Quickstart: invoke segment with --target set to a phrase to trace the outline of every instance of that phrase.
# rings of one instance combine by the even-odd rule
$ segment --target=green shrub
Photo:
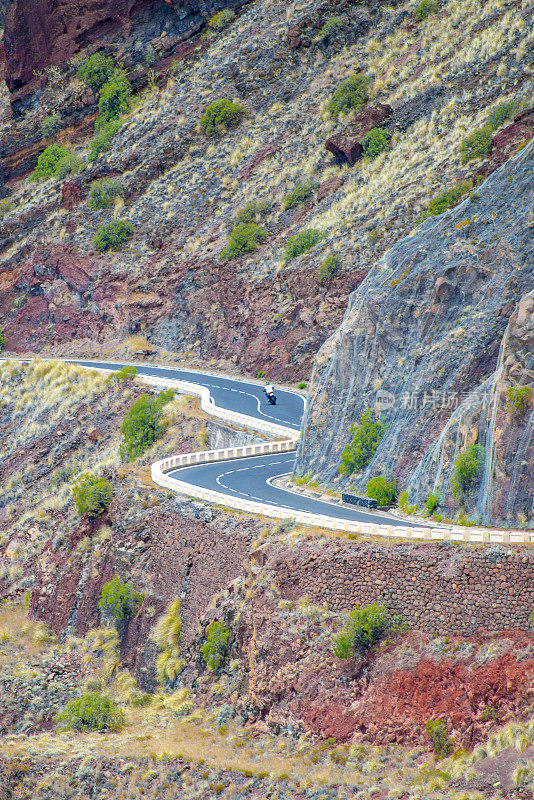
[[[430,494],[427,500],[426,505],[426,516],[432,516],[435,510],[439,504],[439,497],[435,494]]]
[[[388,506],[394,503],[396,496],[396,481],[394,480],[389,481],[383,476],[378,476],[369,480],[366,486],[366,496],[377,500],[378,506]]]
[[[56,470],[54,474],[51,479],[51,486],[57,487],[69,481],[79,472],[79,467],[73,466],[66,467]]]
[[[0,218],[1,218],[14,208],[14,203],[12,199],[8,197],[0,199]]]
[[[134,380],[138,373],[136,366],[125,366],[117,371],[116,371],[109,375],[107,380],[110,381],[122,382]]]
[[[462,165],[474,159],[482,158],[489,153],[493,145],[492,136],[492,129],[487,125],[465,138],[460,147]]]
[[[286,246],[284,258],[286,262],[294,258],[299,256],[319,243],[323,239],[325,235],[323,231],[315,229],[307,229],[289,238]]]
[[[46,148],[40,155],[31,177],[35,181],[42,180],[56,175],[56,171],[59,163],[63,159],[71,155],[69,150],[66,147],[53,143]]]
[[[259,222],[269,211],[271,204],[269,201],[251,201],[244,206],[238,213],[236,217],[236,223],[246,223]]]
[[[494,131],[501,127],[503,123],[514,116],[520,108],[520,102],[513,100],[506,101],[498,105],[489,115],[486,120],[485,126],[487,126],[493,131]]]
[[[102,178],[93,182],[91,186],[87,203],[89,207],[94,210],[108,208],[112,206],[115,198],[123,195],[123,189],[120,181],[110,179],[106,178]]]
[[[112,120],[110,121],[99,125],[94,137],[91,141],[89,147],[88,161],[91,162],[95,161],[101,153],[109,149],[111,141],[122,125],[119,120]]]
[[[77,72],[78,78],[92,89],[95,94],[98,94],[102,88],[110,79],[114,72],[114,64],[111,58],[107,57],[100,53],[95,53],[79,65]]]
[[[155,49],[151,47],[148,47],[145,53],[145,65],[150,68],[155,62],[157,58],[157,53]]]
[[[113,495],[113,489],[110,483],[106,479],[93,476],[88,473],[84,473],[71,483],[72,489],[73,497],[79,516],[87,515],[90,520],[96,519],[104,513],[110,505]]]
[[[467,181],[462,181],[451,189],[446,190],[432,200],[428,207],[421,216],[422,219],[432,216],[436,216],[441,214],[448,209],[454,207],[460,200],[463,196],[471,190],[472,184]]]
[[[205,110],[200,123],[202,128],[207,135],[212,135],[218,132],[221,128],[230,127],[237,125],[246,113],[245,109],[239,104],[228,99],[221,99],[210,104]]]
[[[404,491],[399,495],[398,504],[401,509],[405,509],[408,503],[408,491]]]
[[[386,431],[386,425],[379,418],[375,418],[372,409],[367,409],[362,415],[359,426],[351,425],[350,432],[353,436],[352,440],[346,445],[341,454],[342,463],[339,470],[343,474],[350,474],[355,471],[357,472],[365,468],[371,461]]]
[[[97,232],[93,240],[96,251],[103,252],[110,250],[116,251],[121,249],[123,244],[129,240],[133,234],[134,229],[132,224],[124,220],[115,220],[101,227]]]
[[[416,8],[413,12],[413,16],[416,21],[424,21],[431,13],[435,13],[439,8],[439,3],[435,0],[420,0],[420,1]]]
[[[68,175],[80,172],[86,164],[85,160],[73,154],[70,154],[60,159],[57,163],[55,171],[56,178],[65,179]]]
[[[370,81],[368,77],[362,74],[356,74],[356,75],[344,81],[335,92],[328,105],[328,109],[331,114],[336,116],[343,112],[361,108],[366,102],[368,97]]]
[[[522,387],[509,387],[505,393],[505,396],[507,401],[506,406],[509,413],[519,416],[524,413],[528,406],[532,395],[532,389],[528,386],[524,386]]]
[[[472,444],[461,452],[455,462],[451,483],[451,488],[456,499],[460,502],[463,496],[469,493],[473,488],[479,484],[482,477],[483,469],[483,463],[485,452],[483,447],[476,444]]]
[[[162,436],[164,431],[163,412],[164,405],[170,401],[174,395],[173,390],[160,392],[158,397],[143,395],[135,401],[126,414],[121,427],[121,433],[123,437],[123,441],[120,446],[120,453],[123,460],[127,461],[132,460],[140,455]]]
[[[321,285],[331,280],[334,275],[339,269],[341,261],[337,255],[330,255],[322,262],[317,271],[317,275],[318,283]]]
[[[48,138],[52,136],[56,133],[61,129],[62,119],[60,113],[55,113],[49,116],[48,116],[42,120],[41,125],[41,133],[44,138]]]
[[[97,693],[88,693],[78,699],[69,701],[62,712],[56,715],[56,721],[60,730],[72,729],[78,731],[108,731],[117,732],[121,730],[125,723],[124,713],[112,700]]]
[[[226,652],[230,636],[230,630],[221,622],[215,620],[208,626],[207,633],[207,639],[201,650],[206,663],[212,671],[217,670],[222,663]]]
[[[129,617],[135,615],[145,596],[134,591],[130,583],[126,583],[116,574],[111,580],[104,584],[102,591],[101,598],[98,604],[99,609],[114,617],[117,621],[122,621],[125,617]]]
[[[231,9],[225,9],[215,14],[209,21],[208,24],[211,28],[218,29],[222,29],[226,27],[234,21],[236,16],[235,11]]]
[[[373,603],[368,606],[362,608],[358,606],[346,616],[345,627],[334,639],[334,653],[336,657],[343,659],[351,658],[356,652],[363,652],[375,644],[382,636],[388,627],[388,615],[384,606]]]
[[[453,743],[447,733],[446,722],[444,719],[437,719],[433,720],[430,720],[426,723],[425,728],[431,739],[434,752],[438,758],[443,758],[452,754],[453,750]]]
[[[327,41],[330,37],[334,36],[343,26],[343,18],[336,16],[329,19],[323,26],[316,36],[314,40],[318,42],[323,42]]]
[[[286,210],[305,204],[306,202],[318,188],[318,183],[311,181],[305,181],[296,185],[292,192],[286,196],[283,202],[283,208]]]
[[[378,128],[374,128],[364,136],[361,143],[363,149],[364,155],[371,159],[375,158],[381,153],[385,151],[389,148],[390,134],[385,130]]]
[[[5,345],[5,336],[2,329],[0,327],[0,352],[4,349]]]
[[[99,99],[99,118],[102,123],[107,123],[125,113],[129,110],[131,98],[131,86],[125,73],[121,70],[115,70],[113,77],[101,88]]]
[[[301,382],[298,384],[298,388],[302,390],[306,389],[307,387],[307,383],[305,382]]]
[[[231,232],[229,236],[228,244],[221,253],[221,260],[229,260],[238,256],[246,252],[252,252],[262,242],[267,238],[267,232],[261,227],[255,223],[238,223]]]

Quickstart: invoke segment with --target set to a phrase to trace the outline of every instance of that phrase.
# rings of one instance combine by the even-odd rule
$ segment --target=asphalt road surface
[[[406,523],[389,516],[344,505],[314,499],[273,486],[271,481],[275,478],[292,472],[295,461],[295,453],[291,453],[229,460],[185,467],[169,472],[169,476],[198,486],[250,500],[258,501],[291,511],[295,510],[347,520],[393,525],[405,525]]]
[[[293,472],[295,453],[289,453],[229,460],[190,466],[171,471],[170,476],[204,488],[251,500],[259,501],[291,511],[296,510],[348,520],[403,526],[405,522],[386,514],[314,499],[273,486],[271,482],[274,478]],[[208,387],[217,406],[258,418],[262,418],[299,430],[305,403],[304,399],[296,393],[275,388],[277,399],[277,406],[269,405],[261,386],[241,380],[222,377],[194,371],[136,364],[137,373],[180,380]],[[74,363],[90,367],[120,370],[126,364],[115,362],[101,362],[76,360]]]
[[[276,388],[277,406],[271,406],[267,400],[261,386],[236,379],[225,378],[205,373],[169,368],[140,365],[135,364],[137,371],[141,374],[190,382],[207,387],[217,406],[254,417],[261,418],[299,430],[305,402],[301,395]],[[74,363],[90,367],[119,370],[125,365],[121,363],[101,361],[103,362],[75,360]]]

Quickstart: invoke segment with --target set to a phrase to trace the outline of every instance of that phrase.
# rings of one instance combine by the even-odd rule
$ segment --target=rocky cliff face
[[[5,23],[6,82],[15,102],[27,97],[40,88],[39,76],[35,74],[53,66],[64,66],[74,55],[92,46],[112,45],[115,49],[122,48],[130,53],[127,66],[133,67],[144,62],[147,49],[157,47],[156,55],[169,55],[181,41],[198,32],[212,15],[224,7],[240,7],[242,0],[228,3],[221,0],[101,0],[94,2],[55,0],[36,0],[30,3],[25,0],[13,0],[8,10]]]
[[[533,439],[534,397],[520,413],[508,408],[506,390],[532,386],[534,375],[534,297],[532,293],[534,253],[532,194],[534,187],[534,142],[529,143],[479,187],[476,192],[455,209],[423,223],[381,258],[351,297],[343,323],[317,354],[311,388],[311,399],[298,456],[298,470],[332,481],[338,479],[341,451],[350,438],[349,425],[358,422],[363,410],[378,408],[388,429],[373,459],[363,473],[343,479],[343,485],[356,484],[362,489],[370,476],[382,474],[396,478],[400,488],[408,490],[410,501],[421,506],[432,491],[442,495],[442,502],[454,508],[450,487],[454,461],[465,446],[476,442],[484,448],[482,477],[472,496],[465,500],[476,519],[518,521],[534,518],[534,443]]]

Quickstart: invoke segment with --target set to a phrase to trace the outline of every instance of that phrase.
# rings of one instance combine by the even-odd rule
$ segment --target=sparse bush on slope
[[[100,252],[104,252],[108,250],[120,250],[123,244],[129,240],[133,234],[133,225],[127,221],[123,220],[116,220],[101,227],[97,232],[94,238],[94,246]]]
[[[130,106],[132,89],[125,72],[121,70],[115,70],[110,80],[104,84],[100,92],[99,99],[99,120],[101,124],[109,123],[112,120],[116,119],[129,110]]]
[[[125,582],[117,575],[116,575],[102,587],[102,591],[101,598],[98,604],[99,609],[112,616],[119,622],[126,618],[135,614],[143,600],[143,595],[135,592],[130,583]]]
[[[285,261],[288,261],[304,253],[319,243],[325,236],[324,232],[316,229],[308,229],[302,231],[288,239],[285,250]]]
[[[113,488],[107,480],[85,473],[72,482],[72,488],[73,498],[78,512],[80,516],[86,516],[91,520],[95,520],[105,512],[110,505],[113,495]]]
[[[108,208],[113,205],[115,198],[120,197],[123,193],[123,189],[120,181],[105,178],[93,182],[91,186],[87,203],[89,207],[94,210]]]
[[[318,187],[318,183],[314,181],[305,181],[297,184],[295,187],[285,198],[283,202],[283,208],[286,210],[302,205],[314,194]]]
[[[88,161],[93,162],[104,152],[110,148],[112,139],[121,127],[121,123],[118,119],[113,119],[108,122],[99,125],[96,130],[95,135],[91,141],[89,147]]]
[[[395,501],[396,493],[396,481],[394,480],[389,481],[383,476],[378,476],[368,481],[366,488],[366,496],[377,500],[378,506],[386,506],[390,505]]]
[[[82,732],[97,731],[104,731],[117,732],[121,730],[125,723],[124,713],[112,700],[97,693],[88,693],[78,699],[69,701],[62,712],[55,717],[60,731],[71,729]]]
[[[455,462],[451,485],[454,496],[459,501],[480,483],[483,472],[483,463],[485,452],[485,448],[477,444],[472,444],[461,452]]]
[[[32,180],[37,181],[46,179],[55,176],[58,165],[63,159],[71,155],[69,150],[65,147],[54,143],[50,145],[42,152],[38,158],[37,164],[32,173]]]
[[[379,154],[385,151],[389,148],[390,134],[385,130],[378,128],[374,128],[364,136],[361,142],[364,154],[369,158],[372,159],[376,158]]]
[[[337,116],[342,113],[361,108],[367,101],[369,93],[370,79],[366,76],[362,74],[358,74],[349,78],[342,83],[335,92],[328,105],[328,109],[333,116]]]
[[[215,619],[208,627],[207,632],[207,639],[201,650],[206,663],[212,671],[216,671],[221,665],[227,650],[230,636],[230,631],[224,624]]]
[[[413,16],[416,21],[424,21],[429,15],[438,11],[439,7],[439,3],[435,0],[421,0],[414,11]]]
[[[257,246],[267,238],[267,232],[261,227],[255,223],[250,222],[248,223],[240,223],[234,227],[229,236],[228,244],[221,253],[221,260],[229,260],[238,256],[246,252],[251,252],[255,250]]]
[[[346,445],[341,454],[342,463],[339,469],[342,474],[349,474],[363,470],[371,461],[385,433],[386,425],[379,419],[375,418],[372,409],[367,409],[362,415],[359,426],[351,425],[350,432],[353,436],[352,440]]]
[[[331,255],[323,260],[317,271],[317,275],[318,283],[321,285],[330,281],[339,269],[341,264],[339,256],[335,255]]]
[[[218,132],[227,127],[235,127],[246,114],[246,110],[240,104],[224,98],[210,104],[206,109],[201,119],[201,126],[205,133],[210,136]]]
[[[136,400],[125,416],[121,429],[123,440],[120,446],[120,453],[123,460],[127,461],[135,459],[153,444],[164,433],[164,425],[162,409],[172,399],[175,393],[172,389],[160,393],[158,397],[152,397],[146,394]]]
[[[376,603],[373,603],[366,607],[356,606],[346,617],[345,625],[341,632],[334,638],[334,654],[339,658],[345,659],[353,656],[358,652],[362,652],[373,646],[382,637],[388,626],[388,615],[385,607]]]
[[[81,63],[78,68],[77,72],[78,78],[91,88],[95,94],[98,94],[102,88],[110,79],[114,71],[114,64],[112,59],[103,55],[102,53],[95,53]]]

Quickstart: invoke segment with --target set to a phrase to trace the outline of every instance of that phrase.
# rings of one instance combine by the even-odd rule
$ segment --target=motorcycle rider
[[[267,399],[271,405],[276,405],[276,396],[274,392],[274,387],[267,381],[263,389],[266,395]]]

